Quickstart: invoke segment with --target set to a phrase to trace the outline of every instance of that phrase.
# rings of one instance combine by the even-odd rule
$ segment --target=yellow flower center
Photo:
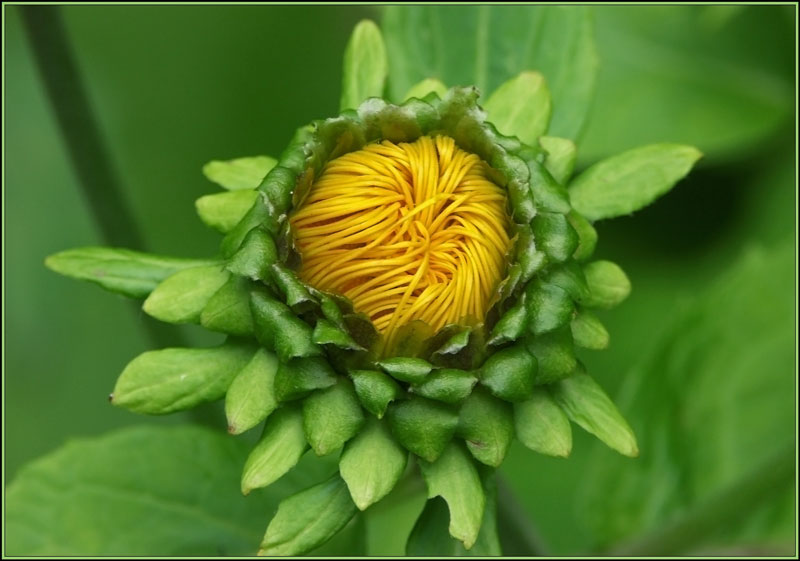
[[[459,149],[451,137],[423,137],[414,142],[395,144],[387,140],[329,161],[302,204],[290,219],[302,263],[298,272],[300,279],[321,290],[344,295],[352,301],[355,309],[368,315],[390,348],[399,327],[420,319],[436,330],[453,323],[472,325],[484,320],[494,292],[504,273],[506,257],[510,247],[505,191],[489,180],[489,166],[477,156]]]

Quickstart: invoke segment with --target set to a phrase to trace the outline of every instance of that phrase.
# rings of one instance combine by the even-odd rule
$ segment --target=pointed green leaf
[[[365,350],[359,345],[358,345],[346,331],[338,327],[331,322],[325,319],[318,319],[312,335],[313,342],[319,345],[324,345],[328,344],[336,346],[343,349],[354,350]]]
[[[352,386],[348,380],[340,377],[335,385],[312,394],[303,401],[303,425],[307,440],[316,454],[322,456],[340,448],[351,438],[356,435],[363,424],[365,419],[357,397]]]
[[[527,351],[524,345],[519,344],[500,350],[489,357],[479,371],[480,382],[489,389],[493,395],[507,401],[522,401],[529,398],[533,389],[534,380],[537,370],[537,359]]]
[[[274,394],[274,379],[278,364],[277,357],[272,353],[262,348],[258,350],[249,363],[238,373],[228,389],[225,400],[225,410],[229,434],[239,434],[252,428],[265,419],[278,406]]]
[[[579,261],[584,261],[591,257],[596,247],[598,236],[596,230],[590,222],[584,217],[573,210],[568,215],[568,220],[577,234],[579,242],[577,247],[573,253],[573,258]]]
[[[363,20],[356,25],[345,51],[343,73],[342,93],[340,105],[341,110],[357,108],[363,101],[370,97],[382,97],[384,85],[388,71],[388,64],[385,47],[380,30],[375,23],[369,20]]]
[[[560,185],[565,185],[572,174],[576,163],[577,149],[575,143],[568,139],[549,136],[543,136],[539,138],[539,144],[547,153],[544,163],[547,170]]]
[[[256,201],[260,193],[254,190],[247,189],[207,195],[199,198],[195,201],[196,212],[204,223],[222,233],[228,233],[236,226],[247,213]]]
[[[267,174],[276,165],[277,160],[267,156],[257,156],[253,157],[246,157],[225,161],[219,161],[215,160],[207,163],[203,168],[203,174],[211,181],[229,190],[239,190],[256,189]]]
[[[571,330],[575,344],[581,347],[594,350],[600,350],[604,349],[608,346],[610,337],[608,332],[596,315],[587,310],[581,310],[571,323]]]
[[[449,533],[455,538],[463,542],[465,548],[470,549],[477,539],[483,517],[486,500],[480,478],[471,458],[461,445],[452,442],[435,462],[420,461],[420,467],[428,489],[428,498],[440,496],[447,502],[450,513]]]
[[[185,259],[160,256],[119,248],[97,247],[83,247],[64,251],[47,257],[45,261],[46,266],[57,273],[70,277],[95,283],[107,290],[131,297],[138,298],[146,297],[157,285],[172,274],[185,269],[216,264],[214,260]]]
[[[307,311],[315,306],[316,302],[315,298],[311,295],[305,284],[297,277],[296,273],[281,263],[275,263],[270,268],[270,278],[283,297],[285,303],[297,313],[301,313]]]
[[[233,274],[230,279],[211,297],[200,315],[200,324],[210,330],[240,336],[251,336],[254,332],[254,326],[250,303],[251,284],[249,280]]]
[[[430,461],[436,460],[446,447],[452,438],[458,423],[458,416],[455,411],[443,403],[419,397],[413,397],[407,400],[400,401],[389,408],[389,422],[392,432],[399,442],[408,450],[420,457]]]
[[[627,298],[631,290],[631,285],[627,276],[621,268],[613,262],[600,260],[590,263],[584,267],[584,272],[589,289],[589,296],[583,303],[586,307],[608,309],[617,305]]]
[[[524,294],[523,292],[523,298],[503,315],[493,329],[488,344],[491,345],[501,345],[505,343],[514,341],[524,334],[528,327],[529,323],[529,317],[526,308]]]
[[[417,394],[427,398],[452,404],[458,403],[470,395],[472,389],[478,380],[473,373],[468,371],[457,369],[448,369],[435,369],[420,386],[412,386],[411,391]]]
[[[521,443],[535,452],[547,455],[561,457],[568,457],[572,448],[572,433],[568,418],[562,409],[545,388],[537,388],[530,400],[514,404],[514,417],[516,434]]]
[[[292,358],[301,357],[318,356],[322,354],[320,347],[313,342],[313,330],[309,325],[299,318],[283,303],[275,299],[263,290],[254,290],[251,294],[251,309],[253,316],[256,337],[261,344],[276,351],[281,360],[285,362]]]
[[[537,335],[552,331],[568,323],[571,319],[574,309],[574,303],[571,297],[563,288],[550,283],[535,281],[530,283],[526,289],[526,306],[529,317],[529,327],[531,332]]]
[[[226,267],[232,273],[255,280],[263,280],[269,278],[269,268],[277,259],[277,249],[271,235],[260,228],[254,228],[245,236],[241,246],[230,259]]]
[[[419,384],[424,381],[433,368],[431,364],[424,360],[417,358],[395,357],[380,361],[378,364],[382,369],[396,379],[413,384]]]
[[[201,313],[214,294],[228,281],[231,274],[218,265],[192,268],[177,272],[160,283],[144,302],[142,307],[145,312],[151,316],[162,321],[172,323],[199,323]]]
[[[557,262],[562,262],[570,258],[578,247],[579,241],[578,235],[564,214],[556,213],[542,212],[533,219],[532,226],[534,237],[538,245],[548,257]]]
[[[593,165],[573,180],[569,187],[570,195],[573,207],[591,221],[630,214],[648,205],[671,189],[679,180],[686,176],[702,154],[695,147],[676,144],[653,144],[624,152]]]
[[[448,88],[439,80],[434,78],[426,78],[410,88],[407,93],[403,96],[403,100],[407,100],[413,98],[423,99],[430,94],[433,93],[443,98]]]
[[[632,430],[611,400],[598,384],[588,374],[580,373],[563,380],[553,386],[553,396],[572,421],[596,436],[608,446],[626,456],[635,457],[639,454],[635,436]]]
[[[500,85],[490,96],[484,106],[488,114],[488,120],[495,125],[498,131],[507,136],[516,136],[523,142],[530,145],[535,145],[540,136],[547,131],[551,113],[551,100],[550,93],[544,78],[539,72],[523,71],[515,77]]]
[[[520,280],[524,283],[528,282],[533,276],[547,264],[547,257],[544,252],[540,250],[535,239],[532,229],[525,227],[520,227],[518,235],[518,239],[516,243],[516,258],[517,264],[520,268]]]
[[[554,331],[534,336],[526,341],[527,350],[536,357],[538,367],[534,379],[536,385],[548,384],[566,377],[573,373],[577,365],[570,326],[566,326]]]
[[[353,500],[360,510],[364,510],[384,497],[393,489],[405,470],[409,453],[393,439],[385,423],[373,419],[354,439],[347,444],[342,454],[339,464],[340,473],[347,485]]]
[[[112,403],[138,413],[163,414],[190,408],[200,403],[217,400],[223,396],[236,375],[252,358],[255,349],[244,345],[225,344],[214,348],[172,348],[146,352],[140,355],[127,365],[118,379],[111,398]]]
[[[284,475],[296,465],[307,448],[306,440],[304,436],[302,414],[298,407],[283,406],[276,411],[267,419],[261,438],[250,454],[244,466],[241,481],[241,491],[245,496],[255,489],[266,487]]]
[[[457,434],[464,439],[470,452],[478,461],[493,467],[499,467],[503,460],[514,436],[514,418],[510,404],[496,398],[481,390],[476,390],[469,396],[460,409]]]
[[[527,162],[530,175],[530,187],[534,200],[537,209],[546,212],[553,212],[563,214],[569,213],[571,209],[570,201],[568,192],[565,187],[558,182],[551,174],[548,168],[535,159],[531,159]]]
[[[279,402],[287,401],[300,398],[317,389],[323,389],[333,386],[337,380],[337,376],[329,362],[324,357],[301,357],[292,359],[287,362],[280,361],[275,378],[275,395]]]
[[[567,292],[572,300],[579,303],[585,301],[589,294],[589,288],[582,268],[575,260],[569,260],[566,262],[553,267],[546,273],[546,282],[557,286]]]
[[[356,513],[357,509],[350,497],[346,484],[337,473],[328,480],[291,496],[281,502],[277,512],[270,522],[258,553],[261,556],[296,556],[311,550],[327,541],[342,529]]]
[[[362,370],[349,371],[350,376],[354,383],[356,393],[361,403],[365,408],[379,419],[381,419],[385,413],[389,403],[400,396],[402,391],[397,383],[389,376],[380,371]]]

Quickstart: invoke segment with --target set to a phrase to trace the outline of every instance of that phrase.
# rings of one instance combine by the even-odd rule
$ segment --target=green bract
[[[124,250],[90,248],[65,252],[47,259],[53,270],[135,297],[146,297],[143,311],[160,320],[176,323],[192,322],[229,336],[227,343],[214,349],[168,349],[146,353],[126,367],[114,392],[113,403],[143,413],[167,413],[225,396],[229,432],[239,434],[266,420],[262,436],[243,468],[242,492],[268,485],[293,468],[309,447],[317,456],[341,452],[339,474],[285,500],[268,527],[261,553],[295,555],[313,549],[344,527],[353,515],[387,496],[414,459],[432,499],[421,517],[432,517],[441,496],[449,509],[449,533],[470,549],[486,521],[483,507],[494,494],[485,472],[500,465],[515,435],[531,450],[555,456],[568,456],[573,442],[568,418],[626,456],[638,454],[634,435],[604,391],[584,372],[575,348],[603,349],[610,336],[592,309],[609,309],[629,294],[630,282],[617,264],[590,260],[598,238],[590,220],[628,213],[648,203],[685,174],[699,155],[693,148],[657,144],[599,163],[570,183],[577,148],[571,140],[545,136],[552,109],[545,77],[529,70],[498,87],[482,109],[476,87],[445,88],[433,78],[415,86],[400,105],[375,96],[384,90],[387,63],[380,32],[370,21],[358,25],[347,51],[341,115],[302,126],[278,160],[260,157],[207,164],[205,175],[230,191],[200,198],[196,207],[203,221],[224,234],[218,259],[203,262],[150,257]],[[507,257],[506,277],[497,287],[489,314],[473,327],[450,325],[436,332],[418,320],[402,327],[393,356],[378,356],[379,331],[344,297],[319,291],[301,281],[295,272],[299,259],[288,223],[288,215],[301,204],[328,161],[377,141],[409,142],[434,133],[452,137],[461,149],[478,155],[494,169],[493,182],[507,190],[514,243]]]

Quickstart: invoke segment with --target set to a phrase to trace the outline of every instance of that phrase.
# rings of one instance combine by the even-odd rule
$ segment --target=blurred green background
[[[613,259],[627,271],[635,289],[627,302],[603,316],[613,339],[610,349],[584,355],[587,367],[618,401],[640,438],[641,458],[624,460],[577,430],[573,456],[567,461],[538,456],[515,446],[501,469],[546,552],[565,555],[605,551],[636,543],[676,524],[676,540],[681,540],[680,520],[713,520],[703,537],[688,539],[679,552],[790,554],[794,550],[796,491],[786,478],[758,488],[748,503],[737,502],[736,492],[764,479],[796,441],[796,257],[795,6],[593,7],[599,67],[594,104],[579,146],[579,168],[629,147],[656,141],[691,143],[706,154],[698,168],[658,203],[630,217],[599,224],[598,257]],[[194,216],[193,201],[215,189],[199,172],[205,161],[257,154],[278,155],[298,125],[337,113],[342,54],[351,29],[361,18],[381,19],[381,8],[356,6],[67,6],[61,8],[88,93],[133,215],[144,235],[145,251],[198,258],[213,253],[220,239]],[[59,276],[43,268],[45,256],[67,248],[104,243],[83,198],[33,59],[17,6],[5,6],[5,477],[8,484],[23,464],[54,449],[72,437],[96,435],[127,425],[192,423],[191,414],[146,419],[109,406],[106,397],[126,362],[152,345],[142,324],[150,320],[121,298]],[[194,343],[210,343],[216,338],[188,328],[182,334]],[[369,542],[381,546],[381,524],[375,523]],[[736,500],[714,510],[727,493]]]

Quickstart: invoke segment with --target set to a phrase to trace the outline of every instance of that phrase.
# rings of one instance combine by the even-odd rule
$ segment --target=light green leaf
[[[261,438],[248,457],[243,470],[241,480],[241,491],[245,496],[255,489],[266,487],[284,475],[296,465],[307,448],[306,440],[303,431],[302,414],[299,409],[289,406],[284,406],[270,416],[265,425]]]
[[[421,99],[431,93],[435,93],[442,99],[448,88],[439,80],[434,78],[426,78],[410,88],[403,98],[404,101],[413,98],[417,98]]]
[[[543,136],[539,138],[539,144],[547,153],[544,163],[547,170],[560,185],[566,185],[567,181],[571,176],[575,166],[577,154],[577,149],[575,143],[568,139],[550,136]]]
[[[435,461],[445,449],[455,433],[458,422],[457,412],[451,407],[440,402],[418,397],[413,397],[406,400],[402,400],[390,407],[388,418],[392,433],[405,448],[415,454],[429,461]]]
[[[190,408],[200,403],[217,400],[223,396],[236,375],[252,358],[254,351],[252,347],[236,344],[225,344],[215,348],[172,348],[146,352],[140,355],[127,365],[118,379],[111,398],[112,403],[138,413],[163,414]]]
[[[228,281],[230,274],[219,265],[190,268],[173,274],[160,283],[144,302],[142,307],[145,312],[151,316],[162,321],[172,323],[199,323],[201,313],[214,294]]]
[[[539,72],[524,71],[502,84],[493,92],[484,105],[485,109],[488,113],[488,121],[494,124],[499,132],[508,136],[516,136],[523,142],[530,145],[535,145],[541,136],[547,131],[551,114],[551,102],[550,93],[544,78]]]
[[[275,516],[270,522],[258,553],[262,556],[292,556],[301,554],[311,550],[327,541],[343,528],[356,513],[357,509],[350,496],[345,482],[336,474],[330,479],[294,495],[282,501]]]
[[[346,445],[339,463],[341,476],[347,485],[353,500],[357,507],[362,510],[379,501],[394,488],[406,468],[408,452],[393,439],[385,423],[373,420],[351,441]]]
[[[209,330],[241,336],[246,336],[254,334],[254,325],[250,305],[250,296],[251,286],[250,281],[233,274],[228,282],[219,289],[210,299],[200,315],[200,324]]]
[[[259,196],[259,191],[244,189],[240,190],[213,194],[201,197],[195,201],[195,206],[199,216],[204,223],[222,233],[228,233],[235,227],[248,212]]]
[[[553,395],[556,401],[564,410],[569,418],[587,431],[593,434],[610,447],[626,456],[635,457],[640,453],[632,430],[611,400],[597,383],[588,375],[584,373],[578,373],[557,383],[552,387]]]
[[[387,55],[380,29],[371,20],[364,20],[357,24],[351,36],[345,51],[343,71],[342,93],[340,105],[341,110],[357,108],[363,101],[370,97],[378,97],[382,96],[388,69]]]
[[[391,6],[386,9],[382,23],[390,65],[389,86],[392,99],[399,101],[414,84],[428,77],[435,77],[446,84],[475,85],[487,96],[504,82],[527,70],[536,70],[545,77],[555,101],[550,126],[551,134],[567,138],[576,138],[582,128],[593,93],[597,64],[592,27],[592,13],[589,8],[576,6]]]
[[[514,436],[514,418],[512,412],[511,404],[490,395],[485,390],[477,389],[464,401],[459,413],[459,425],[456,433],[464,439],[468,449],[475,459],[489,466],[497,467],[501,465]]]
[[[274,510],[282,497],[312,483],[323,474],[315,465],[304,465],[266,491],[257,491],[244,499],[237,490],[237,479],[249,445],[216,431],[190,425],[170,427],[150,425],[123,429],[104,436],[72,440],[57,450],[25,466],[7,488],[5,499],[5,554],[10,556],[77,557],[242,556],[254,554],[263,531],[264,513]]]
[[[631,290],[631,285],[627,276],[619,266],[609,261],[599,260],[588,264],[584,268],[584,273],[589,290],[589,296],[583,303],[586,307],[609,309],[617,305],[627,298]]]
[[[364,370],[354,370],[349,373],[351,378],[354,382],[356,393],[362,405],[371,413],[380,419],[384,416],[389,403],[401,395],[401,390],[398,384],[389,376],[380,371]]]
[[[612,218],[632,213],[648,205],[671,189],[679,180],[686,176],[702,154],[695,147],[678,144],[652,144],[627,151],[593,165],[572,181],[569,187],[570,196],[573,207],[587,218],[593,220]]]
[[[484,514],[486,499],[479,475],[468,452],[461,446],[452,442],[433,464],[420,459],[420,467],[428,489],[428,499],[440,496],[447,502],[450,513],[449,534],[461,541],[466,549],[470,549],[477,539]]]
[[[125,249],[102,247],[85,247],[68,250],[50,256],[44,261],[47,267],[60,274],[81,280],[93,282],[110,291],[136,298],[146,297],[159,283],[174,273],[184,269],[214,264],[214,260],[202,260],[165,257]]]
[[[601,350],[607,348],[610,337],[608,332],[596,315],[587,310],[580,310],[578,314],[572,319],[570,326],[575,344],[581,347],[594,350]]]
[[[253,157],[246,157],[225,161],[219,161],[215,160],[207,163],[203,168],[203,173],[206,178],[228,190],[241,190],[256,189],[267,174],[277,163],[276,159],[266,156],[257,156]]]
[[[337,383],[331,387],[314,392],[303,401],[303,424],[306,437],[309,443],[316,454],[322,456],[339,449],[351,438],[357,434],[364,421],[364,415],[352,385],[348,380],[338,377]]]
[[[536,388],[532,399],[514,405],[514,415],[517,438],[528,448],[536,452],[547,455],[561,457],[568,457],[572,448],[572,433],[568,418],[562,409],[554,400],[546,388]]]
[[[227,391],[225,401],[225,409],[228,426],[228,432],[235,435],[249,430],[265,419],[278,406],[274,394],[274,378],[278,365],[277,356],[261,347],[256,353],[248,365],[238,373]]]

